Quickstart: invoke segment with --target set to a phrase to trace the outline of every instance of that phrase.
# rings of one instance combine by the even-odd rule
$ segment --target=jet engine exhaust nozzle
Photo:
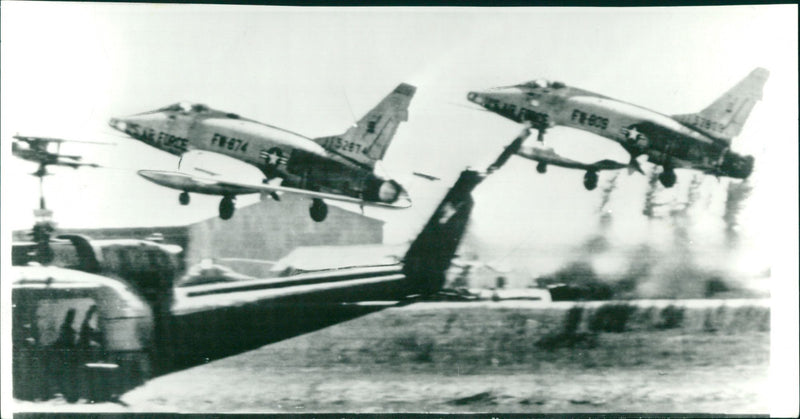
[[[724,156],[720,169],[721,174],[729,177],[741,179],[747,179],[752,173],[754,166],[754,157],[750,155],[745,156],[729,151]]]

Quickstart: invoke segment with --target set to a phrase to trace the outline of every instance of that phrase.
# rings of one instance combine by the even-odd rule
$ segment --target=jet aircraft
[[[628,168],[642,172],[637,158],[646,154],[649,161],[664,168],[658,178],[664,187],[672,187],[677,181],[674,169],[685,168],[699,170],[708,174],[744,179],[753,171],[754,160],[753,156],[744,156],[731,151],[731,142],[740,132],[756,102],[762,98],[762,91],[769,74],[766,69],[757,68],[746,77],[699,113],[668,116],[644,108],[559,82],[536,80],[516,85],[467,93],[468,100],[504,117],[525,124],[538,131],[538,141],[543,142],[546,129],[557,126],[565,126],[590,132],[619,143],[631,156]],[[586,165],[539,151],[529,152],[523,156],[539,161],[538,171],[544,173],[547,164],[586,170],[584,185],[589,190],[596,188],[598,170],[617,168],[617,164],[602,164]]]
[[[84,141],[78,141],[44,137],[39,137],[15,135],[12,145],[12,154],[22,159],[33,162],[38,163],[40,167],[32,174],[38,177],[47,176],[46,166],[50,165],[71,167],[76,169],[81,166],[90,167],[99,167],[99,164],[81,162],[83,156],[61,154],[60,150],[61,144],[65,142],[97,144],[109,145],[109,143],[104,143]],[[50,144],[56,144],[55,150],[50,150]]]
[[[180,103],[136,115],[109,119],[110,126],[144,143],[182,158],[202,154],[249,164],[261,170],[265,177],[262,184],[240,182],[215,172],[213,168],[196,172],[140,170],[139,174],[152,182],[181,191],[179,201],[183,206],[190,202],[189,192],[223,196],[218,209],[221,219],[231,219],[235,209],[234,198],[240,194],[265,193],[278,200],[281,192],[297,194],[313,198],[309,213],[314,221],[321,222],[326,218],[328,211],[324,199],[391,208],[406,208],[412,205],[407,193],[399,183],[375,173],[374,168],[377,161],[383,158],[400,123],[408,119],[407,109],[417,88],[402,82],[376,106],[343,134],[311,139],[290,131],[198,104]],[[275,184],[274,179],[280,179],[280,185]]]

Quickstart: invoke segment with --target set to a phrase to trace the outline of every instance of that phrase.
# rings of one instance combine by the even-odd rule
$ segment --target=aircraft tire
[[[219,207],[219,217],[224,220],[230,219],[233,215],[235,211],[235,205],[232,198],[226,195],[221,201]]]
[[[584,177],[584,182],[583,180],[584,185],[587,190],[594,190],[597,186],[598,180],[598,176],[596,172],[592,171],[587,171]]]
[[[179,196],[179,202],[180,204],[185,206],[189,204],[190,202],[190,196],[188,192],[184,191]]]
[[[321,222],[325,220],[327,216],[328,211],[328,207],[326,203],[320,199],[313,199],[312,204],[309,209],[309,213],[312,219],[316,222]]]
[[[537,164],[536,169],[538,173],[543,174],[547,172],[547,164],[542,162],[541,162]]]
[[[670,188],[675,185],[676,181],[676,175],[673,169],[667,169],[665,168],[663,172],[659,176],[659,180],[665,188]]]

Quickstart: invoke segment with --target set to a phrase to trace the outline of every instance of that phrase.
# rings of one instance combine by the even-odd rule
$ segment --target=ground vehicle
[[[106,399],[146,380],[150,375],[153,317],[150,308],[143,298],[122,281],[78,271],[54,267],[27,266],[12,268],[13,284],[12,292],[13,312],[13,352],[14,396],[26,399],[48,398],[60,391],[68,401],[76,401],[81,394],[88,394],[95,399]],[[83,319],[79,331],[74,330],[78,319]],[[84,387],[93,385],[98,388],[90,389]]]
[[[160,369],[159,350],[154,344],[171,305],[173,281],[181,266],[180,248],[144,240],[90,240],[86,237],[73,235],[60,237],[49,244],[53,255],[52,266],[43,267],[34,262],[37,243],[14,243],[12,255],[12,276],[14,372],[14,396],[25,399],[48,398],[61,392],[67,400],[73,401],[82,396],[100,400],[109,398],[143,382]]]

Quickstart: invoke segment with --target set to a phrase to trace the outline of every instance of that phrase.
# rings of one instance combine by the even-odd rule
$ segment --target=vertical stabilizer
[[[341,155],[356,162],[373,168],[376,161],[381,160],[389,146],[400,123],[408,119],[408,107],[415,93],[416,87],[403,83],[398,86],[378,104],[342,135],[318,138],[314,140],[328,150]]]
[[[420,294],[429,294],[439,291],[445,283],[445,274],[466,231],[467,226],[474,203],[471,194],[472,190],[484,179],[485,175],[473,170],[465,170],[437,208],[421,232],[411,245],[404,258],[403,272]]]
[[[739,135],[756,102],[762,98],[763,88],[769,76],[769,71],[763,68],[756,68],[746,77],[707,107],[697,114],[677,115],[673,117],[678,121],[701,131],[713,137],[729,142],[733,138]]]

